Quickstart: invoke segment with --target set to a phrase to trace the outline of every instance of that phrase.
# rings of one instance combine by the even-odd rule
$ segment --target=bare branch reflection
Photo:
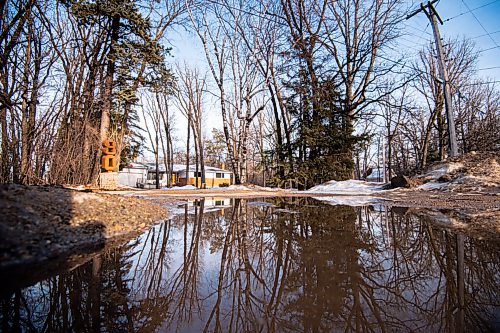
[[[400,208],[331,206],[307,198],[282,198],[267,201],[235,199],[230,208],[220,209],[208,201],[198,200],[184,205],[184,213],[156,226],[133,241],[95,256],[91,261],[69,272],[43,281],[22,290],[14,290],[0,300],[1,331],[82,332],[102,331],[107,332],[127,331],[286,332],[377,331],[423,331],[428,332],[495,331],[499,323],[500,244],[496,241],[476,239],[449,229],[427,217]]]

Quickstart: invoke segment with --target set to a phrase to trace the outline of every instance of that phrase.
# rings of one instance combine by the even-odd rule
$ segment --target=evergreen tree
[[[354,165],[351,152],[356,144],[365,137],[356,136],[346,129],[345,125],[346,120],[338,101],[339,95],[332,80],[328,79],[318,83],[318,87],[314,89],[309,85],[305,71],[301,71],[300,81],[292,84],[293,93],[287,100],[289,111],[295,118],[294,127],[297,133],[293,146],[295,152],[297,169],[289,178],[294,179],[299,188],[307,188],[332,179],[339,180],[349,179],[352,175],[354,169]],[[315,99],[315,105],[311,102]]]
[[[172,76],[165,65],[165,55],[169,52],[151,37],[151,23],[141,13],[136,1],[130,0],[72,0],[67,2],[72,8],[74,15],[79,18],[84,25],[103,25],[107,27],[108,36],[106,73],[101,88],[101,115],[100,134],[101,140],[111,138],[117,141],[118,152],[122,161],[126,160],[138,153],[140,144],[143,140],[136,125],[138,118],[133,107],[138,101],[136,94],[140,86],[156,85],[159,77],[161,82],[167,84],[172,80]]]

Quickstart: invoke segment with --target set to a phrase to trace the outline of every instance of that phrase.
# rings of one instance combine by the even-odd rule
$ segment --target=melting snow
[[[418,189],[425,190],[436,190],[441,189],[448,186],[450,184],[446,183],[443,183],[429,182],[427,183],[426,183],[417,187]]]
[[[186,185],[184,186],[174,186],[170,188],[162,188],[162,190],[174,191],[177,190],[189,190],[198,189],[195,186],[191,185]]]
[[[465,166],[461,163],[456,163],[450,162],[448,163],[443,164],[445,165],[441,165],[435,169],[432,170],[427,173],[426,176],[436,179],[448,173],[451,173]]]
[[[385,184],[380,182],[369,182],[357,180],[337,181],[332,180],[322,184],[316,186],[305,192],[316,193],[336,194],[343,195],[370,195],[382,191]]]

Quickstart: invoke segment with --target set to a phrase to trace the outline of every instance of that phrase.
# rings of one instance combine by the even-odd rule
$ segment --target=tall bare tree
[[[206,183],[204,153],[204,135],[203,130],[204,106],[204,102],[207,86],[206,75],[202,75],[198,69],[191,69],[186,65],[183,67],[178,66],[177,71],[178,83],[176,89],[176,95],[178,102],[179,108],[188,121],[188,132],[187,145],[189,145],[190,130],[193,131],[195,154],[195,183],[198,188]],[[186,172],[189,172],[189,162],[187,162]],[[198,180],[201,172],[201,184]],[[187,154],[189,154],[189,147],[187,147]],[[188,155],[186,160],[189,160]]]

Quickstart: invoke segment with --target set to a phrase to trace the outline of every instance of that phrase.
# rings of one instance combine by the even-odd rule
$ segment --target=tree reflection
[[[406,210],[368,207],[329,206],[307,198],[281,198],[262,204],[235,199],[231,209],[215,210],[206,207],[203,200],[195,202],[193,209],[185,205],[185,213],[156,226],[135,240],[121,247],[109,250],[70,272],[42,281],[24,290],[15,290],[0,301],[2,331],[82,332],[155,331],[261,332],[396,331],[493,331],[498,328],[499,287],[499,243],[484,241],[454,233]]]

